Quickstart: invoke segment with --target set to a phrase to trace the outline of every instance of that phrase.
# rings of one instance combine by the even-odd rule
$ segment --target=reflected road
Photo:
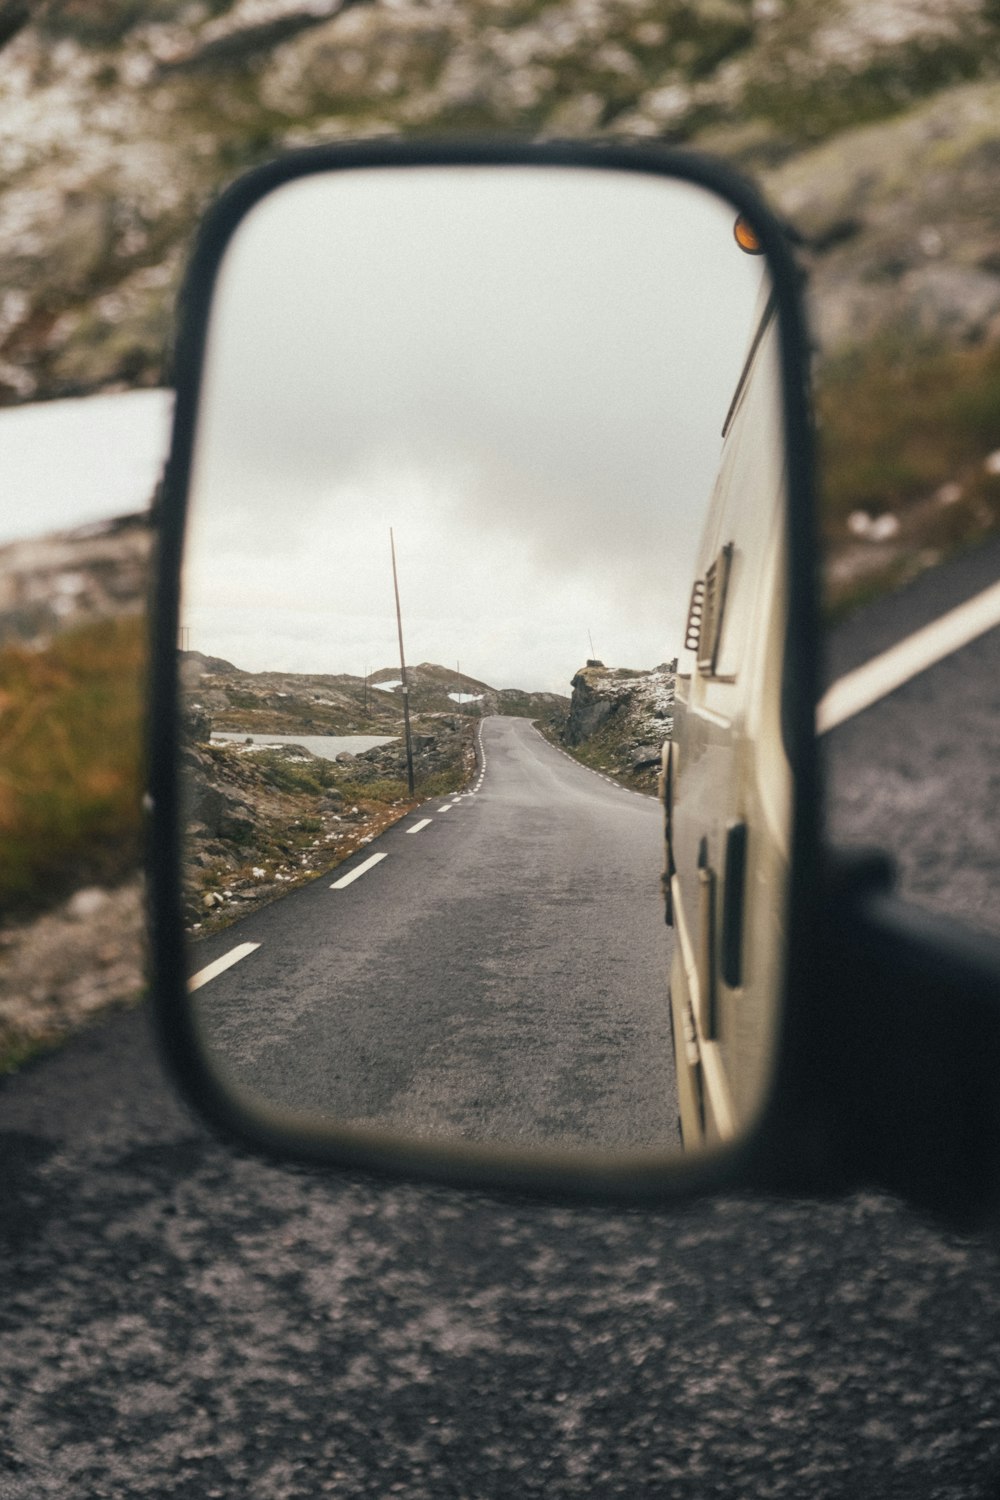
[[[641,1147],[676,1143],[676,1101],[667,991],[670,951],[659,892],[662,837],[659,803],[609,782],[556,749],[525,719],[498,717],[483,720],[477,778],[467,794],[426,803],[331,873],[194,947],[190,969],[213,976],[198,991],[197,1003],[218,1058],[267,1101],[360,1123],[395,1124],[415,1133],[478,1139]]]

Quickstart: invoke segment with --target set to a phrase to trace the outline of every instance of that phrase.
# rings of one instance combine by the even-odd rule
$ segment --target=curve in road
[[[267,1102],[357,1123],[392,1125],[416,1134],[480,1140],[630,1148],[676,1144],[676,1100],[667,985],[670,949],[658,890],[663,836],[658,804],[597,776],[551,746],[526,719],[495,717],[482,722],[478,774],[468,794],[427,803],[342,867],[335,881],[320,880],[291,894],[193,950],[200,1015],[219,1061]]]

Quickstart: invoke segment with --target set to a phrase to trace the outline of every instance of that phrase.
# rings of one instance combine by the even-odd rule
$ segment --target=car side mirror
[[[374,143],[296,153],[242,178],[205,218],[183,295],[177,351],[175,428],[162,499],[151,746],[151,870],[157,1015],[166,1053],[188,1098],[227,1133],[294,1159],[516,1191],[649,1203],[734,1185],[797,1191],[863,1180],[867,1166],[843,1110],[855,1087],[829,979],[816,973],[830,931],[814,732],[818,649],[810,419],[799,277],[781,228],[747,183],[704,157],[613,145]],[[842,892],[845,912],[869,889],[855,879]]]

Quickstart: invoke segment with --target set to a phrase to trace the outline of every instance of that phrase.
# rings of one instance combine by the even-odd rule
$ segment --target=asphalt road
[[[897,865],[899,890],[908,900],[1000,936],[1000,761],[996,752],[1000,719],[1000,629],[992,629],[904,684],[898,690],[832,731],[823,741],[827,788],[826,817],[830,839],[841,846],[872,846],[890,851]],[[1000,577],[1000,539],[996,539],[945,566],[927,573],[898,594],[883,599],[837,629],[828,644],[827,674],[830,680],[870,659],[979,593]]]
[[[666,1215],[543,1207],[263,1164],[218,1142],[184,1112],[162,1078],[140,1012],[117,1017],[0,1086],[3,1210],[0,1228],[0,1497],[17,1500],[51,1496],[444,1497],[705,1497],[986,1497],[1000,1494],[1000,1270],[994,1244],[941,1231],[875,1194],[834,1203],[716,1200]],[[897,844],[908,837],[895,809],[882,819],[877,766],[896,774],[914,723],[925,715],[927,683],[913,683],[909,713],[887,736],[883,714],[903,710],[889,699],[831,735],[827,749],[843,786],[870,788],[835,824],[842,838],[887,829]],[[938,752],[918,759],[957,815],[952,865],[923,896],[960,910],[967,903],[959,816],[971,835],[981,814],[948,699],[936,714]],[[949,666],[985,704],[997,681],[994,634]],[[915,797],[909,828],[920,829],[924,815]]]
[[[656,801],[620,787],[552,747],[526,719],[492,717],[481,724],[478,777],[469,793],[425,804],[335,871],[191,948],[191,971],[200,972],[250,943],[257,948],[198,988],[197,1005],[218,1059],[243,1083],[270,1103],[360,1123],[398,1126],[416,1134],[493,1141],[633,1147],[678,1144],[676,1093],[667,994],[672,935],[664,923],[660,879],[663,817]]]

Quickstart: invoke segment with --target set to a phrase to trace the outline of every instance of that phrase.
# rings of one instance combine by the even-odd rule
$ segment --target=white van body
[[[668,914],[676,933],[670,983],[682,1137],[687,1148],[731,1138],[756,1115],[767,1084],[779,998],[788,871],[791,777],[782,737],[781,694],[785,607],[784,507],[786,490],[778,341],[773,306],[762,291],[763,304],[726,424],[720,466],[698,556],[671,738],[664,748],[662,781],[667,839],[665,879]]]

